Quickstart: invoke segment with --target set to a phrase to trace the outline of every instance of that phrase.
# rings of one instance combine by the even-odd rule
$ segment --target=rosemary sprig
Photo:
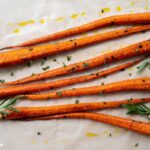
[[[9,111],[19,112],[18,111],[17,109],[13,107],[16,103],[19,98],[22,98],[19,96],[15,96],[17,97],[6,98],[8,99],[1,100],[0,107],[0,114],[3,116],[5,116],[9,114]]]
[[[127,114],[139,114],[143,116],[145,116],[146,115],[149,120],[150,118],[149,119],[150,112],[150,108],[146,106],[146,105],[142,103],[137,103],[139,104],[124,104],[123,107],[124,107],[128,110]]]
[[[148,67],[150,68],[150,58],[145,60],[144,61],[139,67],[138,65],[138,69],[137,73],[139,74],[145,69]]]

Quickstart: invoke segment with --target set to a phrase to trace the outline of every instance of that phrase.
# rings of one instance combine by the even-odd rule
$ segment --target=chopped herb
[[[104,90],[100,91],[99,95],[101,96],[104,95]]]
[[[48,59],[45,57],[42,59],[41,65],[44,65],[46,60]]]
[[[11,71],[10,76],[14,76],[14,73],[12,72]]]
[[[150,67],[150,58],[148,59],[146,59],[141,65],[137,67],[138,71],[137,72],[138,74],[142,72],[145,68]]]
[[[0,79],[0,83],[5,83],[5,80],[4,79]]]
[[[79,104],[79,100],[75,100],[75,104]]]
[[[109,137],[113,136],[112,135],[112,133],[109,133]]]
[[[101,13],[104,13],[104,10],[102,8]]]
[[[129,102],[133,100],[133,98],[128,98],[127,101]]]
[[[139,145],[139,143],[137,143],[133,146],[138,147]]]
[[[37,135],[41,135],[41,132],[37,132]]]
[[[129,76],[132,76],[132,73],[129,73]]]
[[[33,63],[33,61],[31,60],[27,62],[27,67],[30,67]]]
[[[71,60],[71,56],[67,56],[67,61],[70,61]]]
[[[63,65],[63,67],[66,67],[67,66],[64,62]]]
[[[57,95],[60,96],[62,96],[62,92],[61,91],[57,91]]]
[[[42,70],[45,71],[49,69],[51,67],[47,66],[45,67],[43,67]]]
[[[42,60],[41,63],[41,65],[44,65],[45,64],[45,60]]]
[[[90,66],[89,65],[88,63],[87,63],[83,63],[83,65],[85,68]]]
[[[53,61],[56,62],[58,60],[54,58]]]

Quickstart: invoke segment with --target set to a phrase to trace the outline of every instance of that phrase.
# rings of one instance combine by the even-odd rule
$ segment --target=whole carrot
[[[57,98],[68,97],[78,96],[91,95],[102,95],[106,93],[110,93],[124,91],[142,90],[149,91],[150,89],[150,78],[138,78],[136,79],[127,80],[116,82],[110,83],[105,85],[97,86],[86,87],[70,89],[66,90],[53,92],[41,94],[38,94],[24,95],[24,97],[29,99],[32,100],[44,100]]]
[[[47,56],[52,55],[63,52],[68,51],[92,44],[108,40],[123,36],[139,32],[148,30],[150,29],[150,25],[147,25],[143,26],[139,26],[121,29],[104,33],[96,35],[89,36],[72,40],[61,42],[60,42],[56,44],[51,44],[39,46],[32,47],[19,49],[0,53],[0,67],[7,67],[25,62],[29,61],[30,60],[36,59]]]
[[[67,113],[80,112],[84,111],[97,110],[111,108],[115,108],[120,107],[124,104],[130,104],[141,103],[150,102],[150,98],[141,98],[139,99],[125,100],[115,101],[111,101],[105,102],[107,101],[99,102],[82,103],[76,104],[70,104],[55,106],[37,107],[15,107],[16,110],[18,110],[18,112],[13,112],[11,111],[7,116],[6,114],[5,119],[11,119],[9,120],[18,119],[24,119],[26,118],[34,120],[35,119],[30,117],[35,117],[51,115],[55,115]]]
[[[68,85],[70,85],[84,82],[92,80],[108,75],[116,72],[119,71],[126,69],[126,68],[136,64],[142,60],[144,59],[142,58],[122,65],[112,68],[102,71],[93,74],[76,77],[63,79],[62,79],[50,82],[43,83],[31,84],[22,85],[10,86],[1,88],[0,93],[0,97],[6,97],[14,95],[23,94],[33,92],[39,92],[44,90],[48,90],[61,87]]]
[[[100,122],[102,122],[113,125],[128,129],[129,130],[130,130],[141,133],[141,134],[145,134],[150,135],[150,125],[149,123],[141,122],[134,120],[129,119],[115,116],[103,114],[101,113],[82,112],[78,113],[73,113],[63,114],[51,116],[39,117],[33,119],[39,120],[43,120],[58,119],[67,118],[84,119],[88,119]]]
[[[149,54],[150,52],[150,41],[148,40],[146,41],[140,42],[114,51],[107,53],[91,59],[77,63],[69,65],[68,66],[59,68],[44,72],[44,73],[35,74],[34,76],[30,76],[13,82],[5,83],[8,84],[18,84],[30,82],[54,77],[63,75],[68,74],[85,70],[96,67],[106,65],[104,64],[115,62],[119,60],[122,60],[128,58],[145,54]]]
[[[141,24],[150,23],[150,13],[138,13],[136,14],[130,14],[120,15],[112,16],[100,19],[83,25],[79,26],[63,31],[62,31],[38,38],[33,39],[14,46],[6,47],[7,48],[14,48],[27,46],[31,46],[33,45],[42,43],[54,40],[59,39],[66,37],[72,36],[73,35],[80,34],[84,32],[88,31],[102,27],[108,26],[111,25],[116,25],[133,24]]]

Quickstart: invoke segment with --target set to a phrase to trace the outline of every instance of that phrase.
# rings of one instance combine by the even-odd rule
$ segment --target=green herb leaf
[[[18,112],[18,110],[17,109],[13,107],[16,103],[19,98],[22,98],[22,96],[16,96],[18,97],[14,97],[3,100],[1,100],[0,107],[0,113],[5,116],[6,115],[7,115],[10,113],[6,110],[15,111],[13,112]]]
[[[0,79],[0,83],[4,83],[6,81],[4,79]]]
[[[139,67],[138,65],[138,69],[137,73],[139,74],[145,69],[148,67],[150,67],[150,58],[145,60],[144,61]]]
[[[142,103],[138,103],[140,104],[124,104],[123,107],[124,107],[128,110],[127,114],[139,114],[143,116],[146,115],[148,119],[149,117],[148,116],[150,115],[150,108],[148,107],[144,104]]]
[[[45,67],[43,67],[42,70],[45,71],[49,69],[51,67],[47,66]]]

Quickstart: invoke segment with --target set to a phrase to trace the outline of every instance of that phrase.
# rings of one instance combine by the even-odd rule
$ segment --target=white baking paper
[[[118,14],[145,12],[150,11],[150,0],[73,0],[0,0],[0,47],[13,45],[33,38],[63,30],[108,16]],[[149,150],[150,148],[149,136],[146,136],[113,126],[102,123],[86,120],[73,120],[70,119],[66,120],[40,121],[27,122],[19,121],[0,121],[0,149],[5,150],[66,150],[127,150]],[[43,72],[42,68],[48,66],[52,69],[63,66],[63,63],[70,64],[97,56],[106,52],[120,48],[150,38],[150,32],[141,33],[101,43],[67,53],[48,57],[44,65],[41,65],[42,59],[35,61],[30,68],[26,64],[9,68],[0,69],[0,79],[4,79],[6,81],[12,81],[32,74],[33,73],[38,73]],[[56,105],[73,103],[77,100],[81,102],[89,102],[109,100],[118,100],[130,98],[146,97],[150,96],[149,92],[122,92],[101,96],[92,96],[80,97],[66,98],[59,100],[54,100],[39,102],[25,101],[21,101],[16,105],[23,106],[37,106]],[[150,77],[150,72],[147,68],[140,76],[136,74],[137,68],[136,70],[137,65],[124,71],[111,75],[106,78],[99,79],[89,82],[66,87],[65,89],[76,87],[99,85],[104,82],[106,83],[140,77]],[[138,116],[130,116],[126,115],[126,110],[119,108],[121,109],[116,109],[104,110],[100,112],[146,121],[148,120]],[[108,27],[106,28],[102,28],[87,34],[83,34],[80,36],[86,36],[89,34],[97,34],[122,27]],[[90,72],[93,72],[112,67],[127,61],[120,62],[90,71],[69,76],[74,76],[86,74]],[[67,56],[71,56],[71,61],[67,61]],[[104,9],[104,13],[100,13],[102,9]],[[53,61],[56,57],[57,61]],[[41,134],[37,135],[39,131]]]

